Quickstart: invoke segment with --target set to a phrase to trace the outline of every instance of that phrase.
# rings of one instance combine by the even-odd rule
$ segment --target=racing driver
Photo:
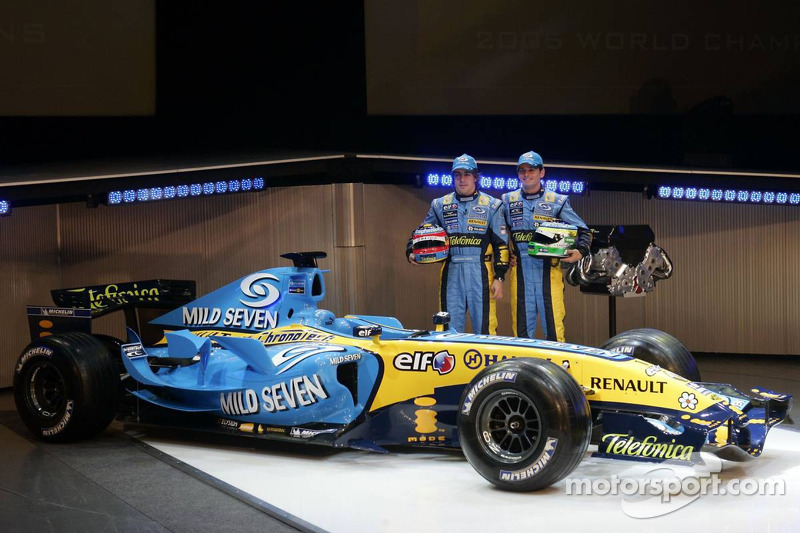
[[[449,312],[451,316],[451,327],[460,332],[464,331],[466,313],[469,313],[473,331],[482,334],[496,334],[497,322],[494,300],[502,298],[504,276],[508,268],[508,234],[503,215],[501,201],[478,190],[479,174],[476,160],[471,156],[464,154],[453,160],[452,173],[455,190],[432,201],[430,209],[422,224],[435,224],[444,228],[449,237],[449,255],[442,265],[439,294],[441,310]],[[417,264],[409,241],[406,252],[409,262]]]
[[[574,263],[590,252],[591,235],[586,225],[571,207],[567,196],[543,188],[541,181],[545,174],[542,157],[537,153],[530,150],[519,157],[517,167],[521,189],[503,194],[502,199],[506,221],[509,227],[512,252],[510,280],[513,331],[515,336],[535,338],[537,316],[539,316],[545,337],[549,340],[564,342],[565,338],[564,319],[565,315],[563,275],[559,266],[559,259],[550,257],[536,257],[528,255],[528,245],[537,227],[543,222],[559,220],[577,227],[578,233],[574,249],[567,250],[567,257],[560,259],[566,263]]]

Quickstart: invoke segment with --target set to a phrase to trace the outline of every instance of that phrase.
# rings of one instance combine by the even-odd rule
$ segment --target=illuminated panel
[[[544,189],[562,194],[581,195],[587,195],[589,187],[588,183],[580,180],[547,178],[540,183]],[[480,190],[502,192],[518,190],[521,185],[519,179],[515,176],[489,175],[481,175],[478,184]],[[431,172],[426,174],[423,184],[429,187],[440,188],[453,188],[452,174],[445,172]]]
[[[253,191],[265,189],[266,181],[263,177],[251,178],[199,182],[188,184],[157,186],[146,188],[128,189],[111,191],[107,193],[107,205],[117,205],[194,197]]]
[[[736,203],[765,204],[770,205],[800,205],[800,192],[772,191],[737,189],[716,189],[659,185],[656,190],[656,197],[660,199],[693,200]]]

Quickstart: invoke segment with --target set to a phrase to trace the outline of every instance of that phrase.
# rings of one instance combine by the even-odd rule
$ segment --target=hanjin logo
[[[463,361],[467,368],[474,370],[483,367],[489,366],[498,362],[515,357],[503,354],[483,354],[473,348],[464,353]]]

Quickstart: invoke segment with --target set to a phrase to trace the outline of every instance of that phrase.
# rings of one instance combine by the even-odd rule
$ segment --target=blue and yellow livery
[[[759,456],[768,430],[788,416],[792,397],[760,389],[745,394],[727,385],[691,381],[667,369],[667,364],[637,358],[637,342],[611,350],[534,339],[458,333],[448,328],[446,314],[436,315],[433,331],[405,329],[395,318],[358,315],[338,317],[318,306],[325,296],[324,272],[315,263],[324,253],[285,254],[295,265],[256,272],[197,299],[192,292],[176,307],[148,323],[130,319],[127,343],[83,332],[36,337],[20,356],[15,377],[15,396],[23,421],[41,438],[64,441],[101,430],[110,420],[109,413],[130,422],[163,424],[258,437],[379,451],[390,445],[462,447],[475,468],[495,485],[512,490],[536,490],[566,476],[582,459],[591,440],[598,444],[598,455],[635,460],[691,460],[694,452],[711,451],[731,460]],[[113,301],[119,308],[141,311],[152,303],[152,290]],[[73,393],[91,380],[120,378],[93,397]],[[48,396],[47,384],[60,377],[60,398]],[[73,375],[72,360],[82,360],[90,375]],[[70,289],[69,295],[102,293],[97,290]],[[184,287],[179,282],[159,282],[167,286]]]

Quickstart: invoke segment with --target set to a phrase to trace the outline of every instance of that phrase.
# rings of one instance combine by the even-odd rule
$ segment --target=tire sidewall
[[[574,461],[576,443],[575,430],[564,422],[570,418],[566,404],[557,384],[549,379],[549,372],[564,372],[555,365],[543,372],[532,372],[523,364],[509,364],[499,363],[481,372],[465,390],[460,405],[458,420],[460,444],[465,455],[475,469],[486,479],[503,489],[519,491],[536,490],[550,485],[563,477],[566,464]],[[488,451],[491,447],[486,436],[481,433],[481,418],[491,403],[505,395],[509,397],[518,395],[524,398],[535,408],[540,420],[540,433],[532,451],[520,459],[514,456]],[[585,423],[586,438],[578,446],[584,447],[579,452],[582,458],[588,444],[588,423]]]
[[[55,341],[43,339],[32,343],[25,349],[17,362],[14,377],[14,394],[16,406],[21,418],[27,427],[37,436],[46,440],[58,440],[70,438],[76,419],[83,401],[82,381],[74,378],[79,371],[72,358],[66,356]],[[43,371],[51,375],[58,374],[62,391],[62,400],[52,412],[44,408],[41,398],[37,398],[37,394],[31,391],[31,387],[37,378],[41,379]]]

